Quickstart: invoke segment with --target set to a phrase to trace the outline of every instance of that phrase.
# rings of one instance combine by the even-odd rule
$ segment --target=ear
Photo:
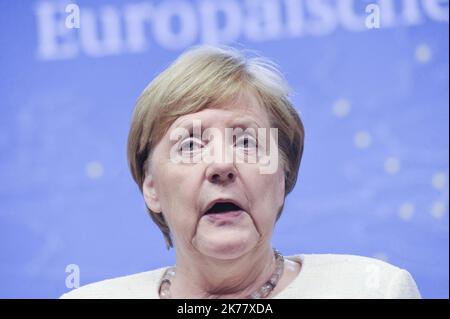
[[[160,202],[156,191],[154,178],[152,174],[147,174],[145,177],[143,184],[143,191],[144,199],[146,203],[148,208],[153,212],[157,213],[161,213],[162,212]]]

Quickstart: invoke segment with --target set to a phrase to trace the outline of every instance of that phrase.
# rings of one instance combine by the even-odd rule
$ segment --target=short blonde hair
[[[278,128],[278,143],[281,157],[284,161],[285,179],[285,197],[293,189],[296,182],[303,151],[304,137],[304,127],[298,114],[288,99],[290,90],[282,75],[270,60],[259,57],[248,57],[241,51],[228,47],[197,46],[192,48],[184,53],[169,67],[155,78],[144,90],[138,99],[134,110],[128,140],[128,160],[132,175],[142,193],[143,184],[153,149],[165,134],[170,126],[177,118],[186,114],[198,112],[206,108],[236,101],[243,92],[253,92],[269,116],[271,127]],[[162,213],[154,213],[147,207],[148,212],[163,234],[168,248],[173,246],[169,228]]]

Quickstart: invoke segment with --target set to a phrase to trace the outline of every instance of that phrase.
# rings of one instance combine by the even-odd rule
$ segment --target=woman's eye
[[[203,144],[199,139],[190,137],[181,143],[180,150],[183,152],[192,152],[202,148]]]
[[[246,135],[239,138],[236,142],[236,146],[240,148],[247,149],[251,149],[255,148],[257,144],[255,138],[254,138],[251,136]]]

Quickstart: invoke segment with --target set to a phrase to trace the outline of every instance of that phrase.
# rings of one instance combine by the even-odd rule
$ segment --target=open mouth
[[[212,207],[205,212],[205,215],[220,214],[228,213],[233,212],[240,211],[244,210],[239,206],[231,202],[218,202],[220,203],[215,203]]]

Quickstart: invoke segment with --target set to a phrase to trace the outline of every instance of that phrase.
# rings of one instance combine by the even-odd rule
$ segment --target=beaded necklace
[[[284,267],[284,258],[281,253],[274,249],[274,254],[276,262],[275,269],[270,278],[257,290],[246,297],[246,299],[257,299],[266,298],[270,293],[276,286],[283,273]],[[161,280],[160,285],[159,293],[161,299],[171,299],[170,287],[172,278],[175,276],[176,269],[175,266],[167,269],[164,274]]]

